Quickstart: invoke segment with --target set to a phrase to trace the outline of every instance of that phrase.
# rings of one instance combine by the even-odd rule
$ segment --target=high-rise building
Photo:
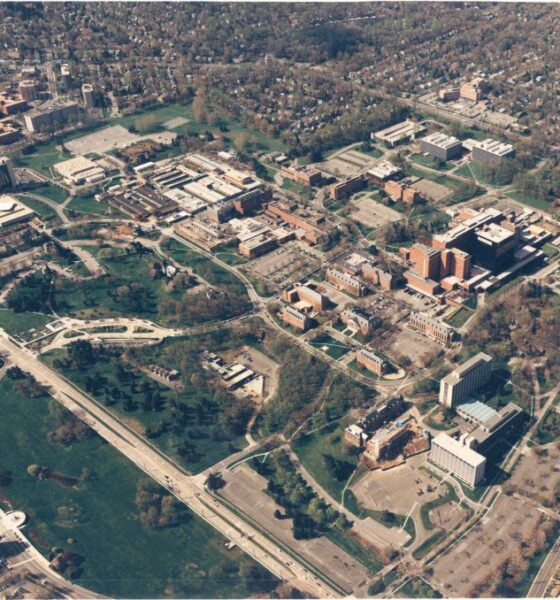
[[[492,365],[492,358],[488,355],[484,353],[479,353],[441,379],[440,383],[439,402],[445,406],[451,408],[459,402],[466,399],[472,393],[490,381]]]
[[[61,79],[62,84],[67,92],[71,88],[72,84],[71,72],[70,68],[68,64],[63,64],[60,69]]]
[[[46,131],[55,131],[63,129],[70,123],[78,121],[79,117],[79,111],[77,102],[55,102],[47,108],[31,111],[25,115],[24,121],[28,131],[34,133]]]
[[[473,488],[477,486],[484,477],[486,462],[486,458],[479,453],[444,433],[441,433],[433,439],[430,452],[429,459],[442,469],[450,472],[461,481]]]
[[[93,109],[95,106],[94,92],[94,88],[92,84],[86,83],[82,85],[81,91],[83,99],[86,109]]]
[[[13,164],[11,159],[7,157],[0,157],[0,190],[5,189],[12,188],[16,187],[17,183],[16,177],[13,168]]]
[[[35,80],[22,80],[19,84],[19,90],[22,97],[24,101],[30,102],[36,100],[38,97],[38,93],[39,89],[38,84]]]

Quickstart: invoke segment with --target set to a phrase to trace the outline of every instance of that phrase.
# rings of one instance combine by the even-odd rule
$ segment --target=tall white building
[[[484,353],[479,353],[454,370],[440,381],[439,403],[451,409],[456,404],[469,397],[469,395],[484,385],[490,380],[492,364],[492,358],[488,355]]]
[[[477,452],[446,434],[442,433],[433,439],[430,452],[429,459],[438,466],[443,469],[450,472],[458,479],[473,488],[477,486],[484,477],[486,462],[486,458]]]

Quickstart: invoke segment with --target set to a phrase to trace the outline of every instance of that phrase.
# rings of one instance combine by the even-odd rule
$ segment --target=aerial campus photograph
[[[508,2],[0,2],[0,599],[558,598],[560,589],[560,4]]]

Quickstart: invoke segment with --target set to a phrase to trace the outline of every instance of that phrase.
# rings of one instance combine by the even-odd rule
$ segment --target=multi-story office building
[[[311,320],[309,316],[297,310],[292,307],[286,307],[282,310],[281,317],[282,321],[287,324],[293,327],[302,331],[305,331],[310,328]]]
[[[423,152],[426,152],[444,161],[450,160],[461,154],[462,150],[462,142],[455,137],[447,135],[441,132],[438,132],[431,134],[420,140],[420,145]]]
[[[361,348],[356,355],[356,360],[358,364],[363,366],[372,372],[381,377],[387,370],[388,365],[386,360],[366,348]]]
[[[366,294],[367,288],[360,280],[346,273],[341,272],[335,269],[328,269],[326,275],[327,281],[334,284],[340,289],[347,291],[358,297],[362,297]]]
[[[443,405],[450,408],[469,397],[470,394],[486,384],[491,379],[492,359],[489,355],[480,352],[443,378],[440,382],[439,402]]]
[[[81,89],[82,93],[82,96],[86,109],[92,109],[95,107],[95,103],[94,88],[92,84],[87,83],[83,84]]]
[[[410,325],[414,328],[420,331],[426,335],[439,341],[448,346],[453,341],[454,333],[454,329],[442,322],[429,316],[424,313],[417,312],[412,314],[410,321]]]
[[[484,477],[486,462],[486,458],[472,449],[444,433],[441,433],[433,439],[430,452],[429,459],[439,467],[451,473],[457,478],[469,486],[474,488],[481,482]]]
[[[490,139],[479,142],[474,142],[472,146],[472,159],[476,161],[491,163],[495,163],[502,159],[515,156],[515,148],[510,144]]]
[[[240,254],[250,259],[252,259],[267,253],[276,248],[278,244],[277,239],[273,236],[266,233],[262,233],[241,242],[238,248]]]
[[[63,129],[69,124],[78,121],[79,117],[79,109],[77,102],[55,102],[47,108],[35,110],[25,114],[24,121],[29,132],[36,133],[47,131],[55,131]]]
[[[339,200],[351,194],[360,189],[364,186],[365,181],[363,175],[357,175],[355,176],[340,182],[335,183],[329,186],[328,191],[329,197],[334,200]]]
[[[21,96],[17,95],[13,95],[6,93],[0,93],[0,113],[9,116],[14,115],[18,113],[26,111],[28,108],[28,104]]]
[[[396,202],[402,201],[410,205],[413,205],[421,201],[421,195],[406,181],[397,181],[389,180],[384,183],[384,191],[388,194],[390,198]]]
[[[20,131],[16,127],[9,123],[4,122],[0,122],[0,145],[6,145],[11,144],[19,140],[21,135]]]
[[[0,190],[16,187],[17,183],[12,161],[9,157],[0,157]]]
[[[34,80],[22,80],[19,84],[19,90],[22,97],[26,102],[30,102],[38,99],[39,87],[38,82]]]
[[[359,332],[363,335],[369,335],[380,323],[380,319],[367,313],[358,306],[355,306],[344,309],[340,314],[340,319],[348,328],[354,332]]]
[[[439,90],[438,95],[439,99],[445,102],[458,100],[460,97],[460,88],[456,87],[449,87],[451,88],[446,88]]]
[[[313,167],[307,166],[282,166],[280,170],[281,175],[301,185],[309,187],[320,185],[322,180],[322,175],[320,171]]]
[[[473,102],[477,102],[481,100],[485,92],[486,88],[485,82],[482,78],[478,77],[471,81],[463,84],[460,88],[460,97]]]
[[[410,252],[410,259],[414,264],[417,272],[421,277],[434,280],[439,279],[440,271],[440,251],[429,247],[423,244],[417,243],[412,248]]]
[[[301,301],[311,305],[316,311],[325,311],[329,304],[329,300],[327,296],[316,289],[314,289],[308,285],[298,285],[293,288],[283,291],[282,296],[284,300],[291,303]]]

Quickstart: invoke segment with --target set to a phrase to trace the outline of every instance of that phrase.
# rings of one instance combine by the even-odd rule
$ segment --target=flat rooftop
[[[391,144],[393,144],[406,138],[414,136],[425,130],[425,127],[410,120],[405,121],[397,124],[375,133],[375,137]]]
[[[401,172],[400,168],[387,161],[383,161],[378,163],[368,170],[367,173],[373,176],[381,179],[385,179],[397,174]]]
[[[493,243],[502,243],[514,237],[515,237],[515,232],[506,229],[495,223],[488,223],[481,229],[476,231],[477,238],[478,237]]]
[[[464,445],[459,442],[445,433],[441,433],[433,439],[432,444],[440,447],[461,459],[471,466],[476,468],[480,465],[485,463],[486,461],[485,457]]]
[[[475,401],[463,403],[457,407],[459,413],[465,413],[466,416],[472,418],[472,419],[485,425],[500,417],[500,415],[497,411],[480,401],[476,400]]]
[[[481,142],[477,142],[473,143],[473,147],[477,147],[488,152],[497,156],[506,156],[514,151],[514,147],[510,144],[509,144],[488,138]]]
[[[483,362],[491,362],[492,358],[487,354],[482,352],[472,357],[464,363],[448,374],[442,381],[447,382],[453,382],[467,375],[470,371],[478,366]]]
[[[457,145],[461,145],[461,141],[457,138],[446,134],[441,132],[436,132],[425,137],[421,140],[431,144],[443,149],[448,149],[456,147]]]

